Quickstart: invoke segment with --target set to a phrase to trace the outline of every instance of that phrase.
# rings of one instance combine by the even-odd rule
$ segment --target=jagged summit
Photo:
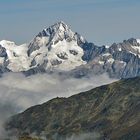
[[[86,41],[81,35],[76,32],[73,32],[67,24],[62,21],[58,22],[51,26],[45,29],[36,36],[39,37],[45,37],[49,38],[49,42],[50,40],[52,44],[54,44],[58,42],[60,39],[60,41],[65,40],[69,42],[73,40],[77,41],[78,44],[80,40],[82,42],[86,42]]]
[[[61,21],[59,22],[58,22],[51,26],[45,29],[44,28],[42,32],[38,32],[40,33],[36,36],[39,37],[43,38],[45,37],[48,41],[49,39],[49,43],[51,44],[55,44],[60,41],[67,40],[65,41],[69,42],[73,40],[77,41],[78,44],[80,39],[81,42],[86,42],[86,40],[80,35],[76,32],[73,32],[67,24],[62,21]]]
[[[51,26],[45,29],[42,29],[44,30],[37,35],[37,36],[41,37],[46,36],[54,36],[55,34],[59,34],[60,36],[63,35],[63,37],[65,33],[66,34],[73,33],[69,27],[68,28],[68,24],[67,26],[63,21],[59,21],[61,22],[58,22]]]
[[[40,64],[40,61],[45,59],[45,65],[43,61],[41,62],[44,65],[42,66],[46,65],[46,69],[57,68],[61,70],[70,70],[85,63],[82,59],[82,57],[84,54],[82,47],[82,43],[83,45],[85,43],[85,39],[80,35],[79,34],[72,31],[64,22],[60,21],[61,22],[56,23],[39,33],[31,42],[28,47],[28,55],[29,57],[33,57],[35,58],[34,60]],[[47,61],[47,66],[46,64]],[[36,56],[37,54],[37,58]]]
[[[61,21],[59,22],[58,22],[53,25],[52,25],[49,27],[43,30],[44,31],[47,33],[43,35],[47,36],[51,34],[55,33],[59,31],[64,32],[70,30],[70,26],[69,28],[68,25],[62,21]]]

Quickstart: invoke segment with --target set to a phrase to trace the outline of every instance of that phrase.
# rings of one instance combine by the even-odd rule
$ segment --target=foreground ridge
[[[32,107],[21,113],[17,115],[13,116],[9,122],[7,122],[6,129],[10,130],[14,129],[17,135],[25,135],[35,134],[39,137],[43,136],[46,138],[56,140],[64,140],[72,136],[77,138],[84,134],[88,134],[86,138],[105,139],[115,139],[120,140],[125,139],[129,140],[134,139],[140,139],[140,125],[139,127],[140,119],[140,85],[139,87],[140,81],[140,77],[135,78],[123,80],[107,85],[96,88],[67,98],[56,98],[49,101],[43,104]]]

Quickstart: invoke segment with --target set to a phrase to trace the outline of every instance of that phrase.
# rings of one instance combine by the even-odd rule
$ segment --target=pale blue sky
[[[119,42],[125,39],[132,37],[140,38],[140,0],[68,0],[11,0],[0,0],[0,40],[5,39],[14,41],[18,44],[28,42],[40,31],[44,28],[48,27],[48,26],[53,24],[58,21],[62,20],[66,23],[71,27],[73,31],[76,31],[85,37],[88,41],[93,42],[100,45],[105,44],[111,44],[114,42]]]

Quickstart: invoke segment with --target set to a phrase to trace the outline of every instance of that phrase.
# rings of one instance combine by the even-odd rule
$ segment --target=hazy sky
[[[62,20],[66,23],[71,27],[73,31],[77,31],[82,35],[89,41],[93,42],[100,45],[103,44],[112,44],[114,41],[117,42],[133,37],[140,38],[140,0],[0,0],[0,40],[5,39],[14,41],[18,44],[28,42],[40,31],[44,28],[55,23],[56,22]]]

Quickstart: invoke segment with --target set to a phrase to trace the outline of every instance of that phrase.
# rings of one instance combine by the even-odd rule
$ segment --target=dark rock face
[[[14,116],[7,122],[6,127],[9,130],[13,129],[16,130],[17,134],[21,135],[26,133],[30,134],[35,132],[37,136],[44,135],[46,138],[56,140],[64,140],[69,137],[75,134],[79,135],[83,133],[89,133],[91,134],[97,132],[100,134],[98,138],[100,140],[106,139],[119,140],[126,140],[139,139],[140,137],[140,103],[140,78],[133,78],[119,81],[112,84],[99,87],[86,92],[75,95],[68,98],[56,98],[49,101],[43,104],[32,107],[28,109],[24,112]]]
[[[58,53],[57,55],[60,59],[64,59],[64,60],[68,59],[68,56],[66,52],[60,52],[62,53]]]
[[[92,60],[102,54],[105,53],[106,49],[105,50],[105,46],[100,46],[102,47],[97,46],[92,43],[87,43],[86,41],[85,45],[84,43],[82,47],[84,51],[83,61],[84,60],[88,62]]]
[[[1,77],[3,73],[11,71],[7,69],[7,66],[9,63],[7,59],[7,56],[6,49],[0,45],[0,57],[4,58],[3,59],[3,63],[0,64],[0,77]]]
[[[56,59],[56,60],[51,61],[51,63],[53,66],[58,65],[62,63],[62,61],[60,61]]]
[[[36,63],[35,59],[33,59],[30,66],[31,67],[36,65]]]
[[[6,59],[7,56],[6,49],[0,45],[0,57],[5,57]]]
[[[77,55],[79,53],[77,51],[73,50],[69,50],[70,53],[74,55]]]

